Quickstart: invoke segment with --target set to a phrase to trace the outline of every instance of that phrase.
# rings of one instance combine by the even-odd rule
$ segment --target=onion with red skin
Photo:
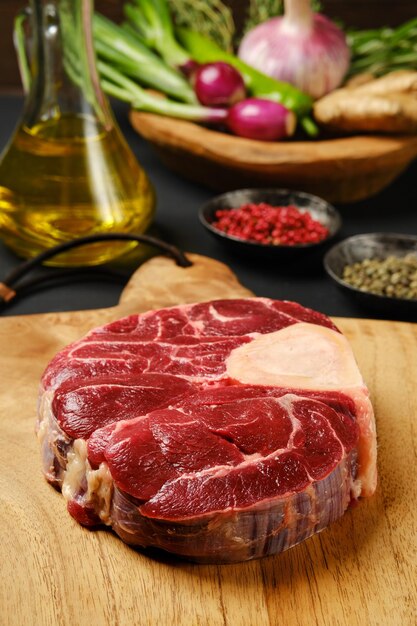
[[[181,119],[211,124],[226,128],[236,135],[262,141],[274,141],[293,134],[296,123],[295,114],[282,105],[271,100],[256,98],[249,98],[234,105],[229,108],[187,104],[168,100],[151,94],[126,77],[121,76],[119,72],[106,64],[100,63],[100,71],[106,83],[108,91],[117,97],[131,101],[134,108],[139,110]]]
[[[294,133],[296,125],[296,118],[293,112],[289,110],[282,105],[267,99],[255,98],[249,98],[234,105],[228,110],[227,123],[228,128],[236,135],[247,138],[263,141],[273,141],[288,137]]]
[[[197,97],[200,103],[206,106],[230,106],[242,100],[246,97],[246,90],[244,81],[238,70],[231,65],[225,62],[220,61],[202,65],[198,67],[194,74],[193,79],[194,89]]]

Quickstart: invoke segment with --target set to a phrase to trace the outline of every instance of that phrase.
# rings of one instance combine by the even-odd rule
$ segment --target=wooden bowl
[[[168,167],[178,174],[216,190],[223,191],[244,187],[282,187],[302,190],[322,197],[331,202],[346,203],[361,200],[377,193],[393,181],[411,162],[417,155],[417,136],[357,136],[313,141],[263,142],[236,137],[189,122],[151,114],[131,111],[130,120],[136,131],[153,144],[161,159]]]

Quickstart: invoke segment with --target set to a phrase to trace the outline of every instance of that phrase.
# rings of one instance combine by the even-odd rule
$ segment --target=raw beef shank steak
[[[64,349],[52,360],[43,375],[37,433],[41,443],[45,477],[64,494],[70,514],[84,526],[109,525],[127,544],[156,547],[199,562],[236,562],[281,552],[318,532],[343,515],[350,503],[374,492],[376,485],[376,439],[373,412],[367,391],[347,341],[327,317],[295,303],[259,298],[248,298],[180,306],[128,317],[91,331],[86,337]]]

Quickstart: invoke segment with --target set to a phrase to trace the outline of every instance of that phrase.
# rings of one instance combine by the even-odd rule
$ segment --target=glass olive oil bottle
[[[28,13],[30,18],[29,66],[23,53],[23,31],[26,20],[20,15],[15,23],[22,76],[28,93],[22,118],[0,162],[0,235],[6,244],[20,256],[31,257],[54,245],[80,236],[109,232],[144,232],[151,222],[155,201],[153,189],[146,174],[133,155],[116,124],[99,84],[95,64],[91,30],[91,0],[32,0]],[[106,242],[75,249],[55,258],[52,263],[63,266],[100,264],[119,256],[137,244]]]

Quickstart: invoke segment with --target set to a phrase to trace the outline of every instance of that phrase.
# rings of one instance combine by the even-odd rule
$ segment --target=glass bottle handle
[[[14,22],[14,28],[13,39],[18,61],[19,69],[25,95],[29,92],[31,81],[31,73],[29,56],[27,50],[27,37],[25,31],[25,23],[31,16],[31,11],[30,7],[24,7],[16,16]]]

